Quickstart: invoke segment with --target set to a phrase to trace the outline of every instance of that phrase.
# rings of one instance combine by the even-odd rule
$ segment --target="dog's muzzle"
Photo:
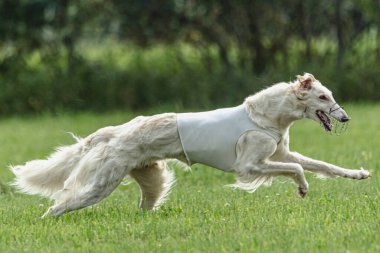
[[[323,113],[323,118],[322,116],[317,114],[320,119],[322,123],[321,123],[324,128],[327,132],[333,132],[338,135],[339,135],[346,131],[347,127],[348,127],[348,123],[347,123],[350,119],[344,109],[336,103],[334,103],[330,108],[328,113]]]
[[[347,114],[344,110],[343,107],[340,106],[336,103],[334,103],[329,110],[328,114],[335,118],[336,119],[340,122],[344,123],[349,121],[350,119]]]

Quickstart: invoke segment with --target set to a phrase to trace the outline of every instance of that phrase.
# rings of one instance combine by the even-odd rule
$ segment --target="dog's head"
[[[332,131],[333,126],[330,116],[338,121],[343,123],[347,122],[349,118],[347,114],[338,104],[333,97],[332,92],[324,86],[317,80],[316,80],[312,74],[306,73],[303,75],[298,75],[297,80],[295,86],[295,94],[299,102],[304,106],[305,106],[304,117],[314,120],[322,124],[326,131]]]

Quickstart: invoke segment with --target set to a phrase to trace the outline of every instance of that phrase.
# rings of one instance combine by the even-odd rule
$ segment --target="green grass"
[[[223,185],[234,182],[234,176],[196,164],[191,172],[176,170],[177,183],[169,199],[158,212],[140,212],[137,207],[139,192],[136,184],[122,185],[108,198],[94,207],[85,209],[55,218],[39,219],[51,203],[43,198],[18,194],[3,185],[0,195],[0,252],[227,252],[380,252],[380,177],[378,172],[380,137],[379,125],[380,105],[350,105],[346,108],[352,118],[347,132],[341,136],[327,135],[315,122],[305,121],[297,122],[291,132],[291,148],[301,153],[350,168],[365,167],[372,171],[373,176],[370,180],[358,181],[343,179],[320,180],[307,173],[311,191],[304,200],[296,195],[296,186],[283,178],[277,179],[272,187],[262,188],[252,194],[223,187]],[[7,165],[23,163],[28,160],[45,157],[58,145],[74,143],[66,132],[72,132],[84,136],[103,126],[122,123],[133,116],[129,113],[117,112],[103,115],[90,114],[47,116],[32,118],[10,118],[0,120],[0,180],[3,184],[12,180],[12,175],[7,169]]]

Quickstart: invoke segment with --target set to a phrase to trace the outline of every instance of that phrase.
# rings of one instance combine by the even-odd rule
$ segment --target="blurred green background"
[[[240,103],[246,96],[275,82],[292,80],[296,74],[311,72],[334,92],[336,99],[347,101],[377,101],[380,97],[380,0],[284,0],[280,1],[270,0],[165,0],[74,0],[0,0],[0,115],[83,110],[104,111],[118,109],[138,110],[161,106],[172,108],[205,108]]]

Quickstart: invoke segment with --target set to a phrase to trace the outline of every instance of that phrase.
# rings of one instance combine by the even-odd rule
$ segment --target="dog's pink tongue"
[[[318,115],[320,118],[323,124],[323,125],[327,131],[331,131],[332,129],[332,127],[330,119],[324,112],[320,111],[318,111]]]
[[[331,131],[332,129],[332,127],[330,119],[327,115],[324,114],[324,124],[328,131]]]

